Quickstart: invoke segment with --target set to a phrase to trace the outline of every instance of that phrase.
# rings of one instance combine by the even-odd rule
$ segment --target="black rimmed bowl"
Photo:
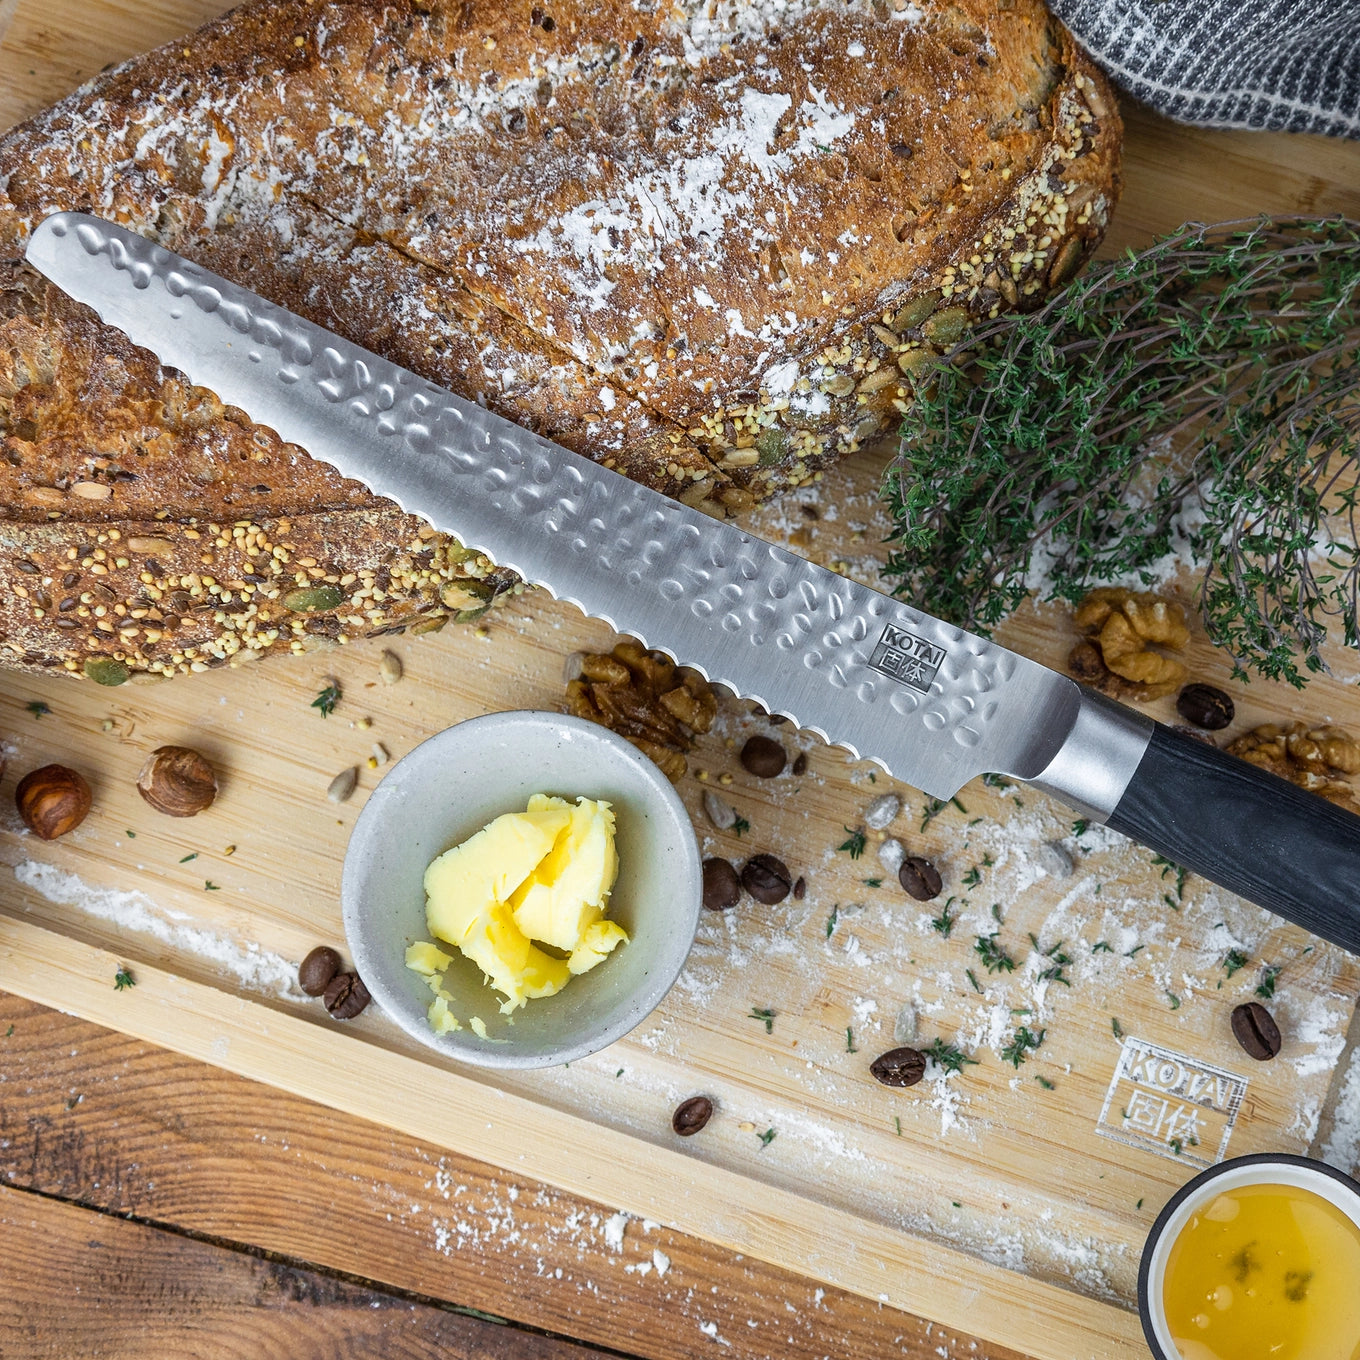
[[[1191,1217],[1221,1193],[1250,1186],[1277,1185],[1310,1191],[1340,1209],[1360,1230],[1360,1183],[1325,1163],[1291,1154],[1253,1154],[1226,1161],[1201,1173],[1177,1191],[1158,1216],[1147,1237],[1142,1256],[1138,1288],[1139,1310],[1145,1338],[1155,1360],[1184,1360],[1167,1324],[1164,1306],[1164,1279],[1170,1251]]]

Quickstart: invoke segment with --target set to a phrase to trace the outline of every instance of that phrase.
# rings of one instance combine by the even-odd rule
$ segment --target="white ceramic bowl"
[[[1147,1237],[1141,1261],[1139,1281],[1139,1305],[1144,1334],[1155,1360],[1182,1360],[1166,1321],[1164,1305],[1164,1276],[1171,1249],[1191,1217],[1222,1192],[1255,1185],[1280,1185],[1308,1190],[1337,1207],[1360,1228],[1360,1183],[1322,1162],[1287,1154],[1253,1154],[1226,1161],[1199,1174],[1179,1190],[1162,1210]]]
[[[654,1009],[683,969],[697,926],[703,893],[697,839],[685,806],[665,776],[627,741],[599,725],[549,712],[508,711],[465,721],[427,740],[396,764],[371,795],[358,819],[347,848],[342,881],[343,922],[354,965],[380,1007],[409,1034],[452,1057],[489,1067],[530,1068],[564,1063],[598,1051],[630,1031]],[[573,979],[555,996],[531,1000],[507,1018],[500,1015],[498,997],[472,962],[458,955],[446,974],[445,987],[458,999],[449,1007],[466,1028],[436,1037],[425,1016],[433,995],[423,980],[403,964],[407,945],[428,935],[422,877],[429,862],[504,812],[522,811],[534,792],[608,800],[614,808],[620,869],[608,912],[631,936],[598,967]],[[465,1025],[472,1014],[487,1022],[485,1041]]]

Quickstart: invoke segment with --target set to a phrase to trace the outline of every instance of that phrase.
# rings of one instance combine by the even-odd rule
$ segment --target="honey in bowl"
[[[1163,1299],[1166,1321],[1182,1360],[1360,1360],[1360,1227],[1340,1209],[1310,1190],[1277,1184],[1257,1184],[1221,1192],[1190,1218],[1170,1249],[1164,1274]]]

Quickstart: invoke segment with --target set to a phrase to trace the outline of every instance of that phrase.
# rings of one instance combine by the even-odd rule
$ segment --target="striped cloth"
[[[1212,127],[1284,130],[1360,138],[1360,0],[1049,0],[1053,9],[1118,86],[1175,120]]]

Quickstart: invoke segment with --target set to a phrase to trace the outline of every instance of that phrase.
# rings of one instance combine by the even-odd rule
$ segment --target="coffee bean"
[[[1257,1001],[1236,1006],[1231,1015],[1231,1025],[1234,1036],[1241,1047],[1248,1055],[1259,1061],[1272,1060],[1280,1051],[1282,1043],[1279,1029],[1271,1013]]]
[[[736,905],[739,900],[741,884],[735,867],[724,858],[705,859],[702,866],[703,906],[710,910],[726,910]]]
[[[332,1018],[339,1020],[348,1020],[356,1017],[365,1009],[371,999],[367,988],[357,974],[350,972],[343,972],[335,975],[326,988],[324,994],[324,1003]]]
[[[907,893],[917,900],[928,901],[938,896],[942,888],[942,880],[939,873],[930,861],[918,856],[910,856],[903,861],[898,872],[899,881]]]
[[[801,901],[805,897],[806,891],[806,878],[800,875],[793,885],[792,893],[795,900]]]
[[[876,1080],[885,1085],[893,1087],[911,1087],[922,1080],[926,1066],[926,1057],[915,1048],[905,1046],[890,1050],[877,1058],[870,1064],[870,1071]]]
[[[672,1126],[675,1133],[683,1137],[689,1137],[701,1131],[709,1121],[714,1111],[713,1103],[708,1097],[700,1095],[686,1100],[675,1109],[672,1118]]]
[[[1230,696],[1218,688],[1203,683],[1195,683],[1186,686],[1181,690],[1176,702],[1177,710],[1181,716],[1194,725],[1209,730],[1220,730],[1230,725],[1235,718],[1235,706]]]
[[[806,753],[800,752],[793,762],[792,769],[793,776],[801,776],[806,773],[808,766],[808,758]]]
[[[306,995],[314,997],[323,995],[331,981],[341,969],[341,957],[332,947],[320,946],[310,951],[299,966],[298,975],[299,986]]]
[[[757,901],[767,905],[776,905],[787,897],[792,887],[792,877],[786,865],[774,855],[760,853],[748,860],[741,871],[741,885]]]
[[[781,743],[769,737],[757,735],[747,739],[740,753],[740,762],[748,772],[762,778],[772,778],[783,772],[787,762],[787,755]]]

